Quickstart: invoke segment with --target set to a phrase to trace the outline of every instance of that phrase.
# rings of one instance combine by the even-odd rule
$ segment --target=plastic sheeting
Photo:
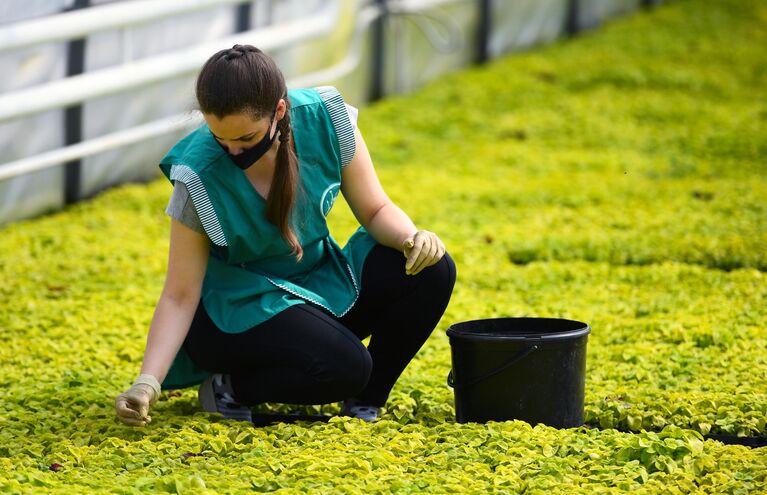
[[[384,25],[384,94],[407,93],[440,76],[474,63],[477,52],[479,5],[478,0],[455,0],[419,13],[387,16]],[[235,30],[237,8],[229,6],[189,14],[121,30],[92,34],[86,41],[85,71],[96,70],[228,35]],[[360,52],[360,65],[341,80],[325,82],[338,86],[348,103],[361,107],[368,99],[371,83],[373,38],[370,31],[354,35],[355,13],[361,4],[369,4],[372,0],[344,0],[336,33],[326,39],[272,53],[288,79],[338,63],[353,49]],[[83,139],[90,139],[164,117],[192,111],[195,107],[193,87],[194,75],[151,85],[144,88],[87,102],[83,106]],[[570,0],[506,0],[491,2],[490,29],[488,36],[488,53],[491,58],[559,38],[565,31]],[[141,143],[82,159],[82,194],[89,197],[112,185],[129,181],[146,181],[158,176],[157,162],[181,134],[159,136]],[[57,209],[63,205],[64,167],[54,167],[0,182],[0,224]],[[63,111],[57,110],[0,124],[0,164],[64,146]],[[5,92],[37,85],[64,77],[66,69],[66,43],[56,43],[0,54],[0,70],[13,76],[0,79],[0,91]],[[322,5],[325,0],[256,0],[251,5],[251,27],[263,26],[309,14]],[[59,12],[72,5],[75,0],[6,0],[0,3],[0,25]],[[582,29],[596,26],[609,17],[630,12],[640,5],[640,0],[578,0],[577,28]],[[93,6],[120,0],[91,0]]]
[[[86,43],[85,71],[89,72],[175,50],[190,45],[223,37],[235,31],[235,9],[228,7],[193,13],[125,29],[121,32],[114,31],[97,33],[88,37]],[[148,86],[122,94],[113,95],[88,102],[83,105],[83,140],[90,139],[175,114],[192,111],[195,107],[192,77],[183,77]],[[166,135],[132,146],[105,152],[82,160],[81,188],[83,196],[88,197],[107,187],[123,182],[148,180],[158,175],[158,163],[171,144],[180,137],[181,133]]]
[[[637,9],[641,4],[641,0],[578,0],[578,13],[576,23],[579,29],[589,29],[599,26],[602,22],[611,17],[628,13]]]
[[[36,172],[7,181],[0,181],[0,222],[23,218],[59,208],[63,203],[63,173],[58,168]],[[5,162],[55,149],[63,145],[63,111],[51,111],[30,117],[0,124],[0,161]],[[66,48],[60,44],[48,44],[8,53],[0,53],[0,67],[4,74],[13,74],[13,77],[0,77],[0,92],[6,92],[20,89],[60,78],[65,75]],[[0,25],[7,24],[59,12],[71,5],[72,0],[7,0],[0,3]]]
[[[515,0],[513,1],[497,1],[492,3],[491,20],[491,31],[489,35],[488,51],[490,58],[495,58],[505,53],[527,48],[531,46],[552,41],[564,34],[568,10],[568,0]]]
[[[7,24],[53,14],[60,12],[72,6],[75,0],[3,0],[0,4],[0,25]]]
[[[0,222],[24,218],[60,208],[63,204],[64,175],[61,168],[51,168],[0,182]],[[54,110],[0,124],[0,162],[4,163],[56,149],[64,145],[63,110]],[[3,74],[13,74],[13,77],[0,77],[0,92],[12,91],[63,78],[66,72],[66,48],[60,44],[46,44],[10,53],[0,53],[0,67]]]
[[[391,16],[387,23],[385,33],[387,42],[385,46],[384,85],[385,94],[410,92],[433,79],[471,64],[475,60],[477,32],[479,19],[478,2],[455,1],[428,11],[400,16]]]

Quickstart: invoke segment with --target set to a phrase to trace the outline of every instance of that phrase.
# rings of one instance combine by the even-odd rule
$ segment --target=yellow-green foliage
[[[246,492],[409,493],[760,493],[767,481],[767,450],[703,442],[701,434],[764,435],[767,431],[767,283],[767,178],[767,5],[757,0],[684,0],[608,24],[604,29],[445,78],[412,95],[391,98],[362,111],[360,121],[386,191],[421,227],[440,233],[458,266],[458,284],[444,319],[399,380],[378,423],[343,418],[321,423],[256,428],[200,411],[194,388],[164,394],[152,410],[153,423],[137,430],[114,419],[114,399],[139,373],[149,323],[163,283],[170,221],[163,213],[171,189],[166,180],[122,187],[54,215],[6,226],[0,233],[0,491],[15,493],[227,493]],[[450,368],[449,324],[470,319],[522,315],[571,318],[591,324],[587,367],[586,428],[561,430],[514,421],[461,425],[454,422],[453,393],[444,380]],[[348,208],[339,203],[331,215],[333,234],[342,242],[356,226]],[[290,410],[283,404],[263,404],[259,412]]]

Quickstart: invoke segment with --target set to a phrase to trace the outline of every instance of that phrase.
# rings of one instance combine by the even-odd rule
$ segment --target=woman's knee
[[[456,280],[456,265],[449,253],[445,252],[442,258],[436,263],[422,270],[423,276],[431,290],[438,290],[443,291],[447,295],[451,294]]]
[[[373,364],[372,359],[367,349],[359,340],[356,346],[347,345],[332,354],[327,355],[325,360],[314,362],[309,371],[316,381],[318,386],[327,387],[333,398],[329,398],[328,402],[346,399],[355,395],[365,388],[370,378]]]
[[[316,323],[319,327],[323,327],[321,332],[326,336],[322,339],[322,344],[312,354],[314,358],[310,364],[307,372],[317,381],[318,385],[325,385],[332,389],[342,391],[348,397],[361,390],[366,386],[372,372],[373,363],[369,351],[361,341],[345,326],[328,315],[315,308],[303,308],[315,313],[318,319]]]
[[[456,266],[454,261],[447,251],[437,264],[437,265],[441,265],[446,273],[447,279],[451,289],[454,284],[456,279]]]

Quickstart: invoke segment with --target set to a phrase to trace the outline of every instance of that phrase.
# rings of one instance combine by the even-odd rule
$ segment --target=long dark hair
[[[246,111],[254,121],[271,116],[281,98],[285,100],[288,110],[277,125],[280,143],[277,151],[276,166],[266,204],[266,218],[279,229],[282,236],[292,248],[292,253],[300,261],[303,255],[303,251],[289,221],[291,212],[295,204],[298,184],[298,164],[291,132],[290,108],[284,76],[273,60],[259,49],[250,45],[235,45],[230,49],[221,50],[208,59],[199,73],[196,84],[196,96],[201,112],[221,118]]]

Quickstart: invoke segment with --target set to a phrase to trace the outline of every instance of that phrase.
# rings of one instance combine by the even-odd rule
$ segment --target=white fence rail
[[[257,29],[198,45],[192,48],[75,76],[31,88],[0,95],[0,122],[63,107],[195,72],[212,53],[244,40],[264,50],[271,50],[331,34],[339,14],[339,2],[333,1],[314,16],[288,23]],[[176,115],[34,156],[0,164],[0,181],[143,141],[149,138],[192,128],[201,122],[201,116]],[[382,9],[372,5],[363,8],[357,13],[353,38],[345,58],[333,66],[289,80],[289,87],[306,87],[320,84],[340,78],[357,68],[361,62],[360,37],[373,21],[381,15]],[[149,2],[141,0],[112,9],[111,14],[127,13],[120,23],[113,21],[109,27],[123,27],[131,23],[157,19],[161,17],[208,7],[221,3],[228,4],[243,3],[243,0],[197,0],[189,3],[173,0],[168,3],[179,4],[175,10],[166,5],[153,13],[126,15],[133,10],[128,7],[135,3],[149,8]],[[51,33],[45,38],[21,34],[18,39],[25,39],[27,43],[15,42],[17,46],[85,35],[91,32],[82,27],[75,29],[71,26],[75,20],[84,18],[91,22],[92,16],[76,13],[58,15],[69,19],[62,26],[63,33]],[[417,0],[410,2],[393,2],[389,7],[389,14],[416,15],[421,10],[459,0]],[[49,21],[30,22],[17,31],[22,34],[43,26],[52,27]],[[12,37],[0,30],[0,42]],[[102,30],[105,26],[93,24],[90,29]],[[92,10],[106,10],[106,6]],[[162,1],[151,5],[163,5]]]
[[[190,114],[182,114],[157,120],[152,122],[41,154],[0,165],[0,181],[17,176],[22,175],[132,144],[139,143],[147,139],[196,127],[203,121],[198,111]],[[355,27],[355,31],[351,50],[343,60],[336,64],[323,70],[304,75],[287,81],[288,87],[307,87],[321,84],[342,77],[352,71],[359,65],[361,57],[359,39],[365,30],[380,14],[380,9],[373,7],[366,7],[360,11]]]
[[[147,85],[172,78],[195,73],[212,53],[244,40],[266,51],[291,45],[327,35],[333,32],[338,16],[338,2],[334,1],[315,15],[287,23],[253,30],[181,50],[132,62],[115,67],[82,74],[30,88],[0,95],[0,122],[48,110],[60,108]]]
[[[134,1],[103,5],[27,21],[23,21],[0,27],[0,52],[15,50],[38,44],[79,38],[102,31],[113,30],[216,7],[248,3],[253,0],[134,0]]]
[[[202,121],[198,113],[190,116],[175,116],[158,120],[107,135],[92,139],[27,158],[7,163],[0,167],[0,180],[6,179],[40,170],[64,163],[143,141],[151,138],[196,126]]]

